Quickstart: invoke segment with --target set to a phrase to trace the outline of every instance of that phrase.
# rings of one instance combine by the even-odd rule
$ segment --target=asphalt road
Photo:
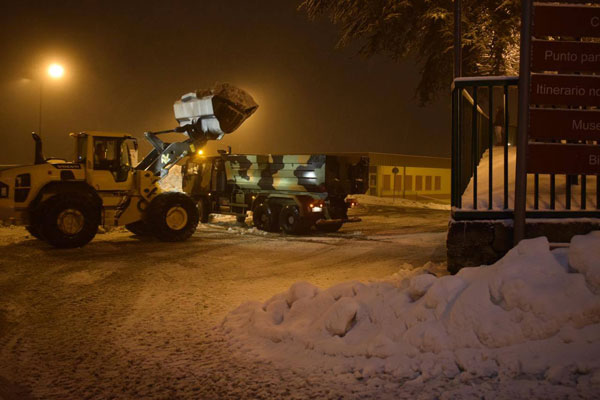
[[[0,399],[54,398],[59,399],[104,398],[371,398],[375,390],[366,383],[363,391],[350,391],[333,377],[279,369],[232,352],[217,327],[228,312],[248,300],[263,301],[287,289],[294,282],[305,280],[324,288],[343,281],[381,279],[403,268],[418,267],[429,261],[440,263],[445,260],[445,236],[449,211],[372,206],[352,211],[364,221],[346,225],[337,234],[316,234],[298,237],[264,233],[236,224],[232,218],[218,218],[213,223],[202,226],[188,242],[171,244],[141,239],[121,230],[98,235],[93,242],[81,249],[57,250],[29,237],[23,228],[0,228]],[[417,388],[401,392],[408,397],[418,394]],[[377,388],[377,393],[394,393],[393,385],[385,390]]]

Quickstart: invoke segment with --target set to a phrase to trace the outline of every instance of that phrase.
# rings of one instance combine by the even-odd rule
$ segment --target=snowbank
[[[492,210],[504,210],[504,147],[494,146],[492,154]],[[486,150],[479,162],[477,169],[477,205],[480,210],[488,209],[489,203],[489,150]],[[508,148],[508,208],[513,209],[514,199],[516,160],[516,147],[512,146]],[[539,174],[539,209],[550,209],[550,197],[551,189],[550,174]],[[555,210],[566,210],[566,175],[555,175]],[[596,178],[592,176],[586,176],[586,201],[587,209],[596,209]],[[462,197],[462,209],[473,209],[473,179],[472,177]],[[534,174],[527,174],[527,209],[534,209]],[[571,208],[576,209],[581,207],[581,184],[571,186]]]
[[[451,208],[449,204],[445,204],[430,202],[417,201],[400,198],[380,197],[368,195],[348,195],[350,197],[357,200],[359,205],[362,204],[400,207],[407,208],[420,208],[425,209],[446,210],[450,210]]]
[[[546,237],[524,241],[493,266],[462,269],[457,275],[439,277],[426,273],[410,276],[400,274],[386,281],[373,283],[347,282],[322,290],[306,282],[294,283],[287,292],[276,295],[264,303],[250,302],[231,312],[221,324],[235,346],[258,357],[293,367],[330,370],[337,374],[346,372],[362,380],[376,373],[390,375],[393,379],[420,382],[436,378],[466,381],[481,377],[511,378],[529,376],[556,384],[574,385],[583,381],[600,386],[600,296],[598,292],[600,271],[600,231],[586,236],[575,237],[570,248],[550,251]]]
[[[175,191],[182,192],[182,179],[181,166],[175,164],[169,171],[168,175],[158,182],[162,190],[167,191]]]

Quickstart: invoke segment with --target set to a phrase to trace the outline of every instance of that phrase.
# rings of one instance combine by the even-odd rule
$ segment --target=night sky
[[[34,80],[51,61],[64,64],[66,75],[61,81],[45,81],[43,95],[43,135],[46,155],[71,158],[74,147],[68,132],[91,130],[128,132],[139,138],[147,130],[162,130],[176,126],[171,105],[184,93],[209,86],[216,82],[229,82],[248,90],[260,105],[258,111],[238,130],[221,141],[207,145],[208,154],[229,145],[238,153],[302,153],[367,151],[446,156],[450,154],[450,96],[444,96],[435,104],[421,109],[413,98],[419,70],[412,59],[400,64],[381,58],[364,59],[356,55],[357,48],[335,49],[336,29],[327,20],[309,21],[304,13],[297,10],[298,1],[267,0],[123,1],[33,1],[3,2],[0,20],[1,77],[0,82],[0,127],[3,144],[0,148],[0,164],[33,162],[33,144],[29,134],[38,128],[39,82]]]

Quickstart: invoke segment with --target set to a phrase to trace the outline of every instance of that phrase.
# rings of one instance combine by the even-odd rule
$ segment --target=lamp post
[[[60,79],[64,74],[64,68],[59,64],[54,63],[48,66],[47,71],[48,76],[52,79]],[[41,137],[42,131],[42,113],[43,93],[43,89],[45,78],[43,75],[40,79],[39,105],[39,120],[38,133]]]

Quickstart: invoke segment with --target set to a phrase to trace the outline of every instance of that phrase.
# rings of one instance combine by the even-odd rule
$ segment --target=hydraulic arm
[[[174,110],[179,126],[173,129],[155,132],[146,132],[145,136],[154,148],[138,165],[136,169],[150,171],[161,178],[167,175],[170,168],[183,158],[201,149],[210,140],[220,140],[224,135],[234,131],[250,116],[256,111],[258,105],[248,93],[236,87],[226,84],[219,84],[209,90],[188,93],[174,103]],[[173,143],[166,143],[160,139],[159,135],[172,132],[182,133],[188,137],[185,141]]]

